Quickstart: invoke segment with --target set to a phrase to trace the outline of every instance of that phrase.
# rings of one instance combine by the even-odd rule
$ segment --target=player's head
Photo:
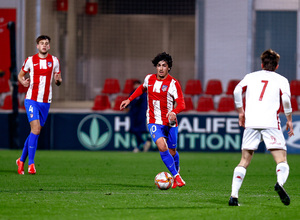
[[[141,81],[139,80],[135,80],[133,83],[133,88],[136,89],[141,85]]]
[[[261,54],[261,64],[263,69],[266,70],[271,71],[275,71],[278,67],[279,65],[280,55],[276,52],[271,49],[269,49],[265,51]]]
[[[36,39],[36,43],[39,44],[40,41],[43,40],[48,40],[50,44],[51,38],[49,36],[45,35],[41,35]]]
[[[172,67],[172,57],[168,54],[165,52],[161,52],[163,53],[159,53],[152,61],[152,62],[156,68],[158,64],[161,61],[165,61],[168,65],[168,71],[170,71]]]
[[[43,35],[39,36],[36,40],[37,46],[37,48],[39,52],[39,54],[43,55],[47,55],[48,52],[50,48],[50,41],[51,41],[50,37],[45,35]]]

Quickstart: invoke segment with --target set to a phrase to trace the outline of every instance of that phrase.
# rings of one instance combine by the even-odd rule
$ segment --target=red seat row
[[[116,94],[121,92],[121,89],[120,84],[118,79],[114,78],[107,78],[105,80],[103,88],[101,92],[103,94],[108,94],[108,95],[112,94]],[[133,91],[134,87],[134,82],[138,80],[133,78],[132,78],[130,79],[126,79],[124,87],[122,91],[123,94],[129,94]]]
[[[210,95],[219,95],[223,94],[223,89],[221,80],[217,79],[212,79],[208,81],[206,87],[204,91],[203,92],[201,81],[197,79],[191,79],[187,81],[184,91],[184,94],[189,95],[199,95],[203,94]],[[225,94],[228,95],[232,95],[235,87],[239,82],[241,80],[233,79],[235,80],[230,80],[227,85],[227,88]]]
[[[221,97],[218,103],[217,108],[215,108],[213,97],[209,96],[201,96],[198,100],[196,110],[194,107],[192,99],[190,96],[188,96],[184,98],[185,100],[186,107],[185,111],[188,111],[195,110],[199,112],[207,112],[211,111],[226,112],[235,111],[235,107],[234,100],[232,96],[229,96]]]

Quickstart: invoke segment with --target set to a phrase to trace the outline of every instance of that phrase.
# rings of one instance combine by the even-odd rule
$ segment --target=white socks
[[[282,162],[278,164],[277,165],[276,167],[277,181],[280,186],[283,186],[285,183],[288,177],[289,173],[289,166],[286,162]]]
[[[244,178],[246,174],[246,169],[244,167],[238,166],[234,169],[232,184],[232,189],[231,196],[235,198],[238,198],[238,194],[239,190],[240,189],[243,182]]]

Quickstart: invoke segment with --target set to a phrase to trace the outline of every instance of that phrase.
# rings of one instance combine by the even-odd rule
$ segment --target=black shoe
[[[275,190],[278,194],[282,202],[283,203],[285,204],[283,205],[289,205],[290,203],[290,199],[284,188],[277,183],[276,183],[274,188]]]
[[[230,197],[229,204],[229,206],[240,206],[240,204],[238,202],[238,198],[236,198]]]

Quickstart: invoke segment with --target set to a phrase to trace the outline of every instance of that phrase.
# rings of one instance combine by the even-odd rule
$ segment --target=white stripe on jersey
[[[45,90],[46,76],[40,76],[39,79],[40,81],[38,91],[37,102],[43,102],[44,92]],[[45,61],[44,59],[43,61]]]
[[[162,118],[161,115],[161,111],[159,107],[160,105],[160,101],[158,100],[153,100],[154,112],[155,120],[155,124],[161,124],[163,123],[161,119]]]

